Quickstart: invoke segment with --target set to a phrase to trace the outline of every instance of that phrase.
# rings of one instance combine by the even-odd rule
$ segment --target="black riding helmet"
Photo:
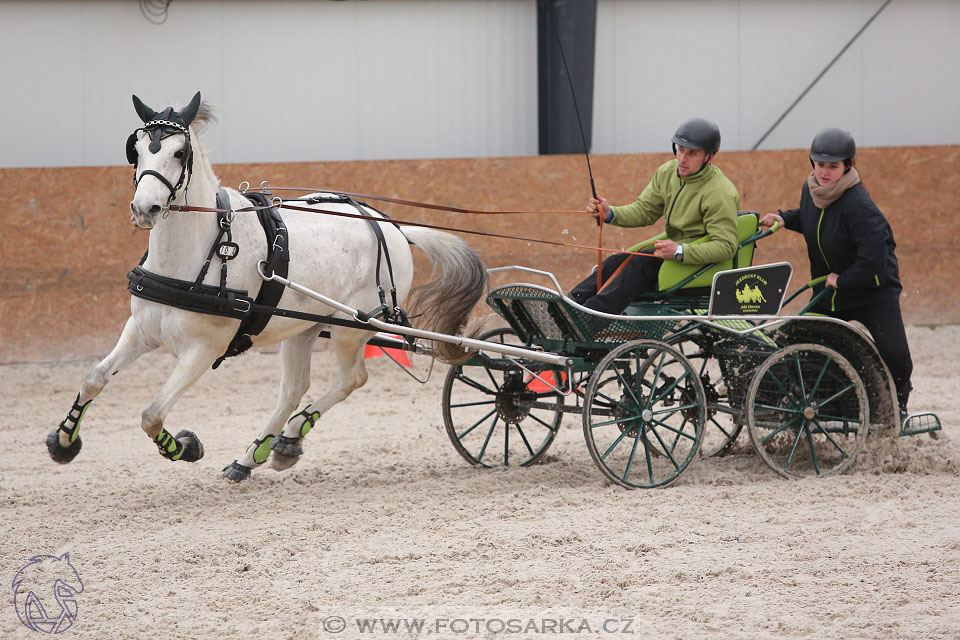
[[[672,138],[672,148],[675,155],[677,145],[696,150],[707,150],[712,155],[719,151],[721,139],[719,127],[713,122],[700,118],[691,118],[681,124]]]
[[[813,139],[810,150],[810,156],[811,166],[815,161],[824,162],[842,162],[849,167],[856,153],[855,140],[849,131],[838,128],[827,128],[820,131]]]

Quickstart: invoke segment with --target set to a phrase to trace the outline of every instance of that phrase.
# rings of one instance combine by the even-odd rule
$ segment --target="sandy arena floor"
[[[761,464],[743,433],[734,456],[701,460],[675,484],[663,490],[629,491],[608,484],[588,456],[577,416],[568,416],[543,465],[488,471],[471,468],[457,455],[443,431],[440,402],[444,368],[422,387],[382,358],[369,361],[369,384],[329,412],[306,440],[306,453],[299,465],[281,474],[265,468],[239,486],[221,479],[220,470],[244,451],[273,407],[279,375],[279,356],[261,351],[229,361],[191,388],[168,418],[167,430],[193,429],[205,444],[206,456],[196,464],[166,462],[139,428],[140,414],[173,366],[171,355],[152,353],[117,376],[92,405],[83,423],[83,451],[73,463],[59,467],[48,458],[43,438],[65,415],[91,362],[0,366],[0,504],[3,508],[0,577],[7,586],[32,556],[68,553],[85,589],[77,598],[77,620],[61,638],[119,638],[522,637],[563,637],[748,638],[960,638],[960,373],[960,325],[908,330],[915,363],[913,408],[937,411],[945,424],[941,437],[871,438],[852,472],[823,480],[785,481]],[[0,638],[36,638],[18,620],[12,589],[0,605]],[[419,636],[360,627],[364,618],[423,619]],[[330,352],[314,353],[313,395],[330,379]]]

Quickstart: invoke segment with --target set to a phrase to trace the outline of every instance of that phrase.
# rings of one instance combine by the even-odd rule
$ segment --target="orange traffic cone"
[[[547,371],[539,374],[539,377],[532,377],[526,386],[528,390],[537,393],[543,393],[555,391],[550,385],[559,388],[562,383],[566,381],[566,373],[561,372],[561,381],[558,383],[552,371]]]
[[[365,347],[364,358],[366,359],[382,357],[385,354],[389,355],[399,364],[408,368],[413,368],[406,351],[400,349],[372,346],[368,344]],[[402,336],[390,336],[399,338]]]

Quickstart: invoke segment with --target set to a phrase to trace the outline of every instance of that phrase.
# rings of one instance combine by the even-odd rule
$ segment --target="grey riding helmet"
[[[812,141],[810,152],[811,165],[814,161],[824,162],[843,162],[849,165],[856,154],[855,140],[849,131],[838,128],[826,128],[819,132]]]
[[[672,147],[675,155],[677,145],[690,149],[699,150],[708,150],[712,155],[719,151],[721,140],[719,127],[714,123],[702,118],[691,118],[681,124],[672,138]]]

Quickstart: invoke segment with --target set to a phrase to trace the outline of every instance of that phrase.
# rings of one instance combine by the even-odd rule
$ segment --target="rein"
[[[585,214],[584,210],[481,210],[461,208],[389,197],[332,190],[291,187],[274,187],[265,182],[260,185],[260,190],[295,191],[303,191],[332,194],[387,202],[407,206],[470,214],[504,215],[511,214],[542,214],[546,213]],[[600,229],[600,246],[593,246],[464,229],[395,219],[391,217],[390,221],[401,226],[410,226],[503,239],[592,251],[597,250],[599,259],[605,253],[615,254],[654,255],[650,253],[602,248],[602,225]],[[357,213],[349,213],[297,206],[289,203],[296,202],[313,202],[311,198],[282,199],[275,197],[271,206],[292,210],[381,222],[384,219]],[[183,212],[230,212],[223,209],[182,205],[170,205],[169,210]],[[259,210],[265,208],[253,206],[231,210],[235,213]],[[244,195],[248,192],[241,190]]]
[[[517,236],[463,229],[395,219],[391,217],[390,222],[400,226],[411,226],[451,232],[462,233],[504,239],[515,240],[548,245],[619,254],[646,255],[654,255],[650,253],[610,249],[585,245]],[[343,217],[367,220],[384,221],[380,218],[359,214],[295,206],[289,204],[290,200],[284,200],[280,206],[285,209]],[[581,210],[575,213],[583,213]]]
[[[391,203],[406,206],[459,213],[482,215],[531,214],[559,213],[564,214],[584,214],[584,210],[561,210],[557,209],[539,210],[479,210],[449,206],[368,194],[362,194],[336,190],[293,187],[275,187],[265,183],[259,188],[274,191],[300,191],[314,193],[329,193]],[[295,201],[301,199],[287,199],[284,201]]]

